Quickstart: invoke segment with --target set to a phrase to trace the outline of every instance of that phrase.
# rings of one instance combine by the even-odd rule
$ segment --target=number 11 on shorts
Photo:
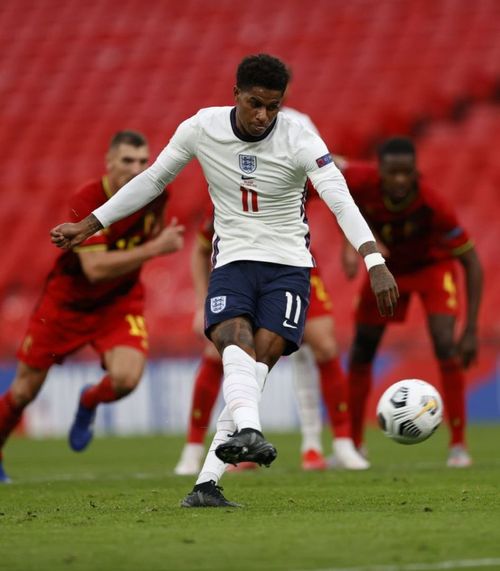
[[[294,305],[294,297],[292,293],[287,291],[286,293],[285,291],[286,301],[285,319],[283,322],[283,326],[285,327],[297,329],[299,321],[301,308],[301,299],[299,295],[295,295],[295,310],[293,313]],[[292,313],[294,314],[292,320]]]

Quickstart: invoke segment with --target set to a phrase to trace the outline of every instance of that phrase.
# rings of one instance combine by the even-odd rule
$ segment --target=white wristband
[[[385,260],[381,254],[377,252],[378,253],[373,253],[369,254],[364,257],[364,261],[368,272],[373,266],[384,264],[385,264]]]

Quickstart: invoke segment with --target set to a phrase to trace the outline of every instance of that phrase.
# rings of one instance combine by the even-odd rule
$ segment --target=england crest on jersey
[[[240,169],[244,172],[248,174],[254,172],[257,166],[257,157],[253,155],[239,154],[239,163]]]
[[[212,313],[219,313],[225,309],[226,305],[226,296],[218,296],[210,299],[210,308]]]

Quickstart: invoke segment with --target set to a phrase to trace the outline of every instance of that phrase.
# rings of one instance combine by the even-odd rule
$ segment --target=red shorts
[[[356,322],[371,325],[381,325],[393,322],[401,322],[405,320],[412,293],[418,295],[427,314],[439,314],[458,315],[458,301],[456,281],[456,269],[453,261],[445,261],[411,273],[395,276],[400,295],[394,317],[384,318],[379,314],[375,297],[371,289],[368,277],[364,282],[360,295],[359,302],[356,312]]]
[[[92,312],[73,311],[63,307],[45,294],[31,316],[26,335],[17,352],[17,358],[31,367],[45,369],[56,363],[60,364],[71,353],[89,343],[100,355],[116,346],[127,346],[132,347],[146,354],[148,347],[148,336],[144,315],[144,303],[142,295],[136,295],[120,298],[117,302],[97,309]]]
[[[327,315],[331,317],[333,305],[331,299],[317,268],[312,268],[310,280],[311,287],[310,302],[307,315],[307,319],[324,316]]]

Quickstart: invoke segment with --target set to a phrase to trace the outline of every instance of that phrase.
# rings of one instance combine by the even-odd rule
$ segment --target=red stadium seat
[[[382,0],[375,7],[365,0],[343,2],[291,0],[280,5],[258,0],[251,3],[152,0],[146,5],[135,0],[88,3],[81,12],[62,0],[47,0],[42,3],[19,0],[1,6],[2,30],[0,49],[2,106],[0,110],[5,156],[0,176],[4,192],[0,214],[9,242],[0,273],[0,294],[18,286],[30,308],[54,251],[47,239],[47,228],[64,217],[65,194],[102,173],[107,142],[116,130],[126,128],[142,130],[150,140],[153,156],[165,145],[178,123],[206,105],[231,105],[235,66],[244,54],[266,51],[282,56],[294,71],[288,103],[310,114],[335,153],[365,157],[382,136],[409,132],[418,124],[430,124],[430,132],[419,141],[422,164],[454,199],[467,206],[467,217],[480,249],[490,252],[494,229],[486,225],[500,181],[495,150],[500,145],[498,107],[483,107],[455,127],[439,126],[464,102],[476,104],[491,99],[500,85],[499,3],[494,0],[461,0],[405,2]],[[178,325],[179,346],[193,341],[190,330],[192,295],[188,263],[183,256],[161,261],[171,279],[167,295],[152,296],[150,313],[153,330],[160,331],[171,317]],[[192,167],[175,183],[171,209],[187,226],[190,240],[207,193],[199,169]],[[335,259],[325,272],[333,276]],[[254,15],[265,12],[265,23]],[[345,293],[343,306],[351,305]],[[498,267],[487,268],[498,276]],[[321,235],[323,228],[312,229]]]

